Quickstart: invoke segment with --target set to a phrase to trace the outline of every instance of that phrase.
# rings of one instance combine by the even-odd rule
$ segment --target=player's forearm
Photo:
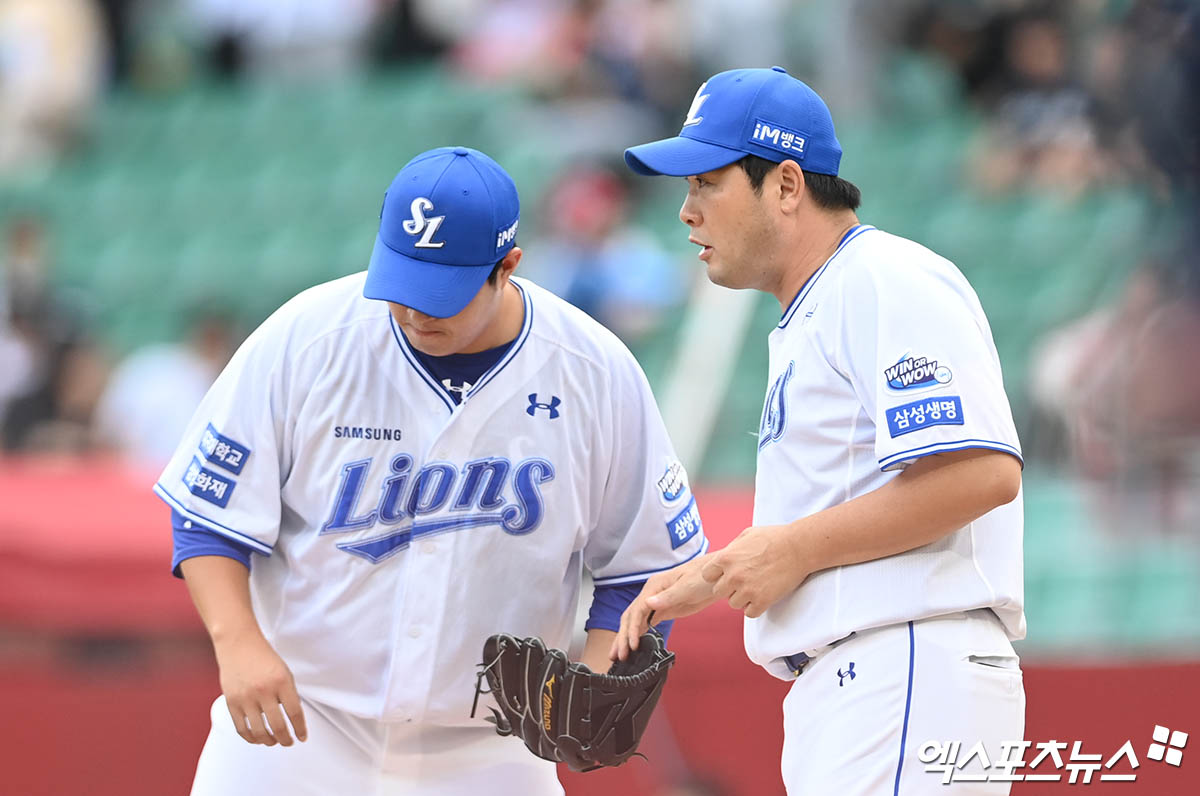
[[[240,562],[224,556],[196,556],[182,561],[180,568],[195,606],[215,646],[252,634],[261,636],[261,631],[253,612],[249,588],[249,570]]]
[[[810,571],[858,563],[901,553],[936,541],[992,510],[1014,500],[1020,487],[1020,463],[1008,454],[985,450],[970,450],[927,457],[916,462],[882,488],[792,523],[791,537],[799,558],[810,563]]]
[[[598,628],[592,628],[587,631],[587,638],[581,658],[581,662],[594,672],[599,673],[606,673],[612,664],[610,653],[617,633],[610,630]]]

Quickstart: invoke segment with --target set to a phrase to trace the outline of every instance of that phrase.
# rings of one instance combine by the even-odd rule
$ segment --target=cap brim
[[[432,263],[412,258],[390,248],[377,237],[369,264],[363,291],[363,297],[401,304],[433,317],[444,318],[456,315],[476,296],[496,263],[477,266],[452,266]]]
[[[742,159],[747,153],[742,151],[686,137],[678,136],[629,148],[624,153],[625,162],[632,170],[642,175],[691,176],[721,168]]]

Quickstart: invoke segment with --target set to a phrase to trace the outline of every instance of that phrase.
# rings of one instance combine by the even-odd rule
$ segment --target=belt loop
[[[806,653],[801,652],[788,656],[784,656],[784,661],[792,672],[794,677],[799,677],[807,664],[811,659]]]
[[[814,657],[837,646],[855,636],[857,632],[852,632],[847,635],[829,644],[814,651],[813,655],[803,652],[799,652],[792,655],[784,656],[782,659],[791,671],[794,677],[798,677],[801,675],[808,663],[812,661]]]

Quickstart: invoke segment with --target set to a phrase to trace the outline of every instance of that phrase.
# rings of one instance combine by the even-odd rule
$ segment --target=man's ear
[[[503,285],[509,278],[517,268],[523,256],[522,250],[518,247],[514,246],[506,255],[501,262],[497,280],[498,284]]]
[[[794,160],[784,160],[775,170],[781,210],[786,213],[791,213],[797,210],[804,198],[806,187],[803,171]]]

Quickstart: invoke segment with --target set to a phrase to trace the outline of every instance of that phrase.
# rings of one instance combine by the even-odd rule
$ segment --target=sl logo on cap
[[[683,127],[691,126],[699,123],[703,120],[704,116],[697,116],[704,102],[711,96],[703,93],[708,85],[706,80],[699,88],[688,111]]]
[[[413,245],[419,248],[442,248],[446,242],[433,242],[432,238],[436,234],[445,218],[445,214],[428,218],[424,215],[425,211],[431,210],[435,207],[430,199],[423,197],[413,199],[410,208],[412,215],[411,219],[404,221],[403,226],[406,233],[415,236],[421,234],[421,239]]]

